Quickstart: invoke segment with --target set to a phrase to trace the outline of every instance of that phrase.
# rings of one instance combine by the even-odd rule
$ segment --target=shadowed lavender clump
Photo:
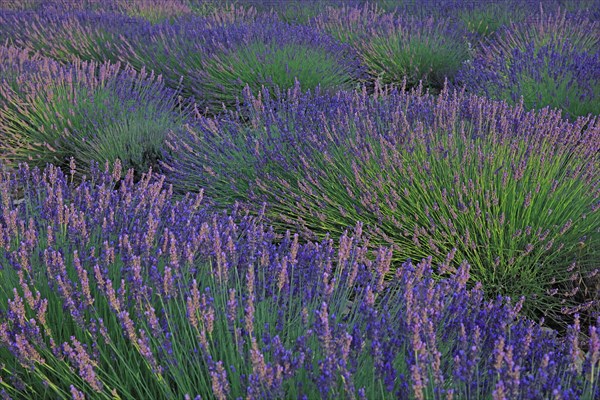
[[[140,174],[155,163],[161,152],[161,147],[167,131],[174,128],[183,117],[175,109],[177,105],[176,93],[165,88],[160,78],[144,71],[138,73],[130,67],[107,63],[100,64],[77,61],[72,64],[63,66],[51,59],[36,55],[30,56],[27,51],[14,48],[0,47],[0,109],[0,153],[5,163],[9,163],[16,167],[19,162],[27,161],[33,165],[44,166],[47,162],[66,165],[72,156],[83,166],[93,160],[114,162],[118,157],[128,167],[136,168]]]
[[[249,204],[269,203],[267,214],[274,225],[295,229],[311,240],[330,234],[337,238],[348,227],[361,220],[374,245],[392,245],[396,259],[420,259],[432,254],[436,263],[444,263],[446,255],[456,248],[456,262],[469,261],[474,280],[481,281],[488,295],[504,294],[514,297],[529,294],[523,310],[532,317],[548,316],[557,322],[576,312],[593,309],[599,303],[594,283],[600,239],[599,124],[590,117],[569,122],[553,111],[530,112],[499,102],[446,90],[438,98],[415,92],[377,90],[374,97],[364,92],[339,93],[334,96],[306,94],[296,88],[281,99],[270,99],[267,92],[246,99],[247,109],[214,119],[204,119],[170,135],[167,145],[171,154],[163,166],[176,188],[183,191],[203,189],[222,205],[243,202]]]
[[[193,9],[189,0],[112,0],[112,5],[116,12],[134,17],[141,17],[153,23],[159,23],[165,21],[173,22],[180,18],[186,18],[192,16]]]
[[[215,44],[220,43],[227,31],[227,26],[248,23],[261,19],[253,8],[236,7],[232,5],[209,13],[206,17],[195,17],[173,23],[167,22],[155,25],[151,29],[127,36],[122,42],[117,45],[120,59],[125,60],[139,70],[145,67],[150,68],[163,75],[166,84],[173,88],[180,88],[183,95],[196,98],[201,104],[206,94],[201,85],[203,62],[214,50]],[[270,15],[263,18],[273,17]]]
[[[18,170],[0,176],[0,261],[2,277],[0,301],[0,347],[6,367],[0,370],[4,393],[17,399],[49,396],[56,398],[266,398],[472,398],[476,397],[541,398],[552,396],[568,399],[598,396],[600,345],[598,337],[600,321],[589,328],[589,340],[581,341],[578,318],[564,339],[519,315],[522,300],[515,304],[500,297],[487,303],[480,285],[468,290],[469,266],[464,262],[445,279],[434,281],[432,258],[403,263],[387,281],[393,255],[390,249],[369,250],[359,223],[351,236],[344,233],[336,244],[331,240],[300,245],[298,235],[276,235],[272,229],[234,207],[228,215],[206,211],[201,194],[174,201],[171,187],[164,185],[164,177],[148,174],[136,185],[131,170],[123,180],[119,162],[103,172],[94,167],[89,178],[78,184],[70,183],[77,166],[66,174],[51,165],[43,171],[22,165]]]

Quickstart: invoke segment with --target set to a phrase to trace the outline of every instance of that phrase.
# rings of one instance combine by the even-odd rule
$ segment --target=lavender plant
[[[446,78],[452,79],[465,60],[469,57],[468,46],[465,36],[466,32],[458,25],[447,19],[430,17],[426,18],[417,18],[395,13],[383,13],[376,7],[367,6],[360,8],[349,7],[339,10],[331,9],[312,23],[326,32],[346,40],[356,49],[371,75],[386,84],[391,83],[401,84],[405,78],[410,86],[417,86],[421,80],[425,86],[438,90],[442,88]]]
[[[499,31],[482,45],[481,52],[486,53],[488,58],[508,58],[516,48],[523,52],[532,45],[537,49],[552,45],[552,49],[558,50],[568,42],[573,48],[573,52],[579,53],[583,52],[594,53],[599,50],[600,40],[597,35],[600,25],[584,12],[569,13],[565,10],[545,11],[541,4],[539,10],[534,17],[522,22],[514,22]]]
[[[369,27],[373,25],[380,19],[393,17],[394,13],[387,13],[375,4],[368,3],[361,6],[350,6],[334,7],[328,8],[314,18],[309,21],[310,25],[333,36],[336,39],[345,43],[358,43],[363,40]]]
[[[0,48],[3,61],[0,65],[0,153],[4,161],[15,166],[20,162],[28,162],[34,165],[43,166],[47,163],[66,164],[71,156],[83,165],[92,160],[114,162],[118,157],[129,168],[134,168],[141,173],[155,163],[160,154],[163,140],[168,130],[174,128],[185,115],[174,110],[177,105],[176,93],[165,89],[160,78],[144,71],[137,73],[127,66],[122,70],[120,64],[101,64],[77,62],[69,66],[62,66],[50,59],[38,56],[30,57],[26,51],[13,48]]]
[[[274,13],[280,20],[293,24],[305,24],[321,13],[330,8],[338,8],[350,6],[358,6],[365,1],[359,0],[292,0],[284,2],[273,0],[260,1],[252,0],[246,0],[243,4],[256,6],[259,11],[265,12],[269,11]]]
[[[34,11],[38,12],[40,11],[75,10],[82,10],[99,9],[102,5],[107,3],[107,1],[101,0],[81,0],[77,1],[67,0],[28,0],[14,1],[2,0],[0,3],[0,9],[4,10],[27,11]]]
[[[264,86],[272,92],[275,87],[290,88],[297,79],[305,89],[313,89],[319,85],[325,91],[332,91],[340,89],[352,89],[363,77],[363,69],[355,53],[347,46],[339,43],[328,35],[317,33],[307,27],[274,21],[270,22],[264,21],[219,29],[218,34],[222,38],[209,55],[203,60],[199,83],[207,108],[219,111],[224,106],[235,106],[237,99],[242,99],[242,91],[247,84],[256,92]]]
[[[118,47],[119,58],[126,61],[138,70],[149,67],[163,75],[166,84],[172,88],[180,89],[183,95],[195,98],[201,104],[206,94],[201,85],[201,72],[204,61],[214,49],[213,43],[221,42],[228,29],[226,26],[248,23],[260,19],[254,8],[248,8],[232,6],[227,8],[220,8],[204,17],[193,18],[173,24],[167,23],[158,24],[145,32],[128,36]]]
[[[493,34],[500,29],[513,23],[520,23],[531,16],[532,9],[531,5],[532,1],[515,0],[507,2],[505,1],[494,1],[477,3],[473,3],[466,6],[462,4],[457,5],[455,13],[459,19],[463,22],[468,31],[479,37],[485,37]]]
[[[301,94],[298,87],[283,100],[270,100],[267,92],[247,99],[248,109],[239,114],[252,116],[248,125],[237,117],[201,120],[183,132],[170,134],[167,146],[171,152],[163,168],[177,188],[185,191],[203,188],[225,205],[238,201],[253,204],[269,203],[268,215],[275,225],[295,228],[310,240],[330,234],[338,238],[346,228],[362,220],[374,245],[392,245],[397,259],[420,259],[431,254],[438,264],[455,248],[457,261],[468,260],[474,281],[481,281],[488,296],[528,294],[524,312],[533,317],[544,315],[559,322],[566,314],[592,307],[598,300],[593,288],[586,293],[575,282],[589,279],[597,273],[598,247],[600,243],[598,166],[599,128],[595,119],[581,118],[574,122],[563,121],[558,113],[547,110],[537,113],[501,103],[446,90],[437,98],[414,92],[393,91],[370,97],[365,92],[343,93],[333,96]]]
[[[0,174],[0,259],[2,278],[0,285],[0,392],[15,399],[142,398],[406,398],[412,399],[497,397],[524,398],[558,396],[565,399],[590,398],[599,395],[600,321],[589,330],[590,340],[580,343],[577,319],[565,340],[518,315],[522,303],[500,298],[486,303],[480,285],[468,290],[469,266],[463,262],[454,275],[436,283],[432,258],[402,264],[392,281],[383,279],[391,266],[392,252],[382,247],[371,256],[358,223],[352,236],[343,233],[336,247],[331,239],[300,245],[298,235],[276,236],[273,230],[235,208],[228,214],[214,214],[204,208],[202,193],[175,202],[162,177],[149,174],[135,185],[131,170],[123,180],[119,162],[103,171],[93,168],[88,180],[74,185],[77,164],[65,173],[52,165],[41,171],[22,164],[19,170]],[[23,190],[19,201],[13,196],[16,189]]]
[[[457,80],[468,87],[470,91],[484,95],[491,98],[505,100],[512,104],[522,102],[527,109],[550,107],[562,110],[567,117],[574,118],[591,114],[596,115],[600,114],[600,53],[591,54],[586,52],[578,53],[569,43],[565,43],[561,49],[555,50],[553,44],[537,48],[532,43],[524,52],[514,48],[508,63],[505,58],[492,60],[479,56],[460,72]]]

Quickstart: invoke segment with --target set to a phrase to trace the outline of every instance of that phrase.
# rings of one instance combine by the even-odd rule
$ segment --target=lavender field
[[[600,2],[596,0],[372,0],[0,0],[0,398],[5,399],[139,400],[152,399],[600,399]]]

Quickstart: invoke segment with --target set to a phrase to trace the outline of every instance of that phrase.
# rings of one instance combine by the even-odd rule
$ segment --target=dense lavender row
[[[182,191],[204,190],[224,206],[239,201],[256,206],[266,201],[272,222],[295,229],[310,239],[328,234],[338,237],[348,227],[361,220],[374,244],[392,245],[399,259],[432,256],[440,264],[451,251],[458,263],[468,259],[475,279],[482,281],[488,294],[530,294],[524,310],[530,315],[559,315],[594,306],[597,286],[581,287],[577,283],[597,275],[600,246],[600,127],[595,119],[581,118],[573,123],[560,119],[560,112],[527,112],[522,108],[446,90],[438,97],[394,90],[370,96],[363,92],[345,92],[333,96],[304,94],[297,87],[281,99],[273,100],[266,91],[256,98],[247,93],[247,108],[218,120],[202,119],[185,130],[169,135],[170,160],[164,165],[170,180]]]
[[[88,180],[76,185],[72,181],[77,165],[67,174],[52,166],[42,171],[22,167],[0,177],[1,304],[9,304],[0,313],[1,393],[16,398],[238,398],[484,398],[591,398],[598,395],[600,372],[600,325],[590,326],[588,342],[580,342],[578,323],[573,326],[564,340],[518,315],[523,301],[514,304],[502,298],[486,303],[480,285],[468,290],[469,266],[463,262],[452,277],[436,282],[431,278],[435,266],[430,259],[403,263],[392,280],[383,280],[391,265],[391,252],[383,247],[371,254],[357,224],[353,236],[342,235],[336,245],[329,239],[319,243],[299,244],[297,235],[276,236],[272,230],[233,208],[231,214],[212,214],[203,208],[202,193],[175,202],[162,177],[146,176],[136,185],[131,172],[122,180],[118,162],[112,169],[94,170]]]
[[[204,3],[209,3],[202,0],[195,1],[179,0],[72,0],[22,0],[20,1],[0,1],[0,8],[18,11],[53,12],[60,12],[77,10],[82,11],[98,11],[106,13],[117,13],[127,15],[134,17],[140,17],[154,23],[190,16],[194,13],[200,13],[211,9],[208,7],[204,7]]]
[[[364,69],[351,49],[325,34],[316,32],[309,27],[272,20],[273,16],[268,14],[258,18],[252,9],[246,10],[232,7],[224,12],[207,17],[195,17],[173,23],[166,22],[152,26],[148,22],[118,14],[76,13],[43,13],[27,19],[22,13],[5,12],[0,18],[0,23],[13,27],[6,34],[15,45],[28,49],[34,49],[64,62],[80,59],[129,63],[138,69],[149,68],[165,76],[167,84],[173,88],[180,88],[185,95],[194,97],[200,108],[218,112],[225,105],[234,106],[245,85],[250,85],[253,90],[259,90],[263,86],[287,88],[293,86],[295,78],[300,79],[305,87],[311,89],[318,85],[332,89],[349,89],[363,79]]]
[[[86,11],[68,12],[49,9],[44,12],[0,11],[0,38],[21,47],[40,51],[63,62],[78,59],[130,63],[139,70],[144,67],[164,76],[167,84],[173,88],[181,87],[183,94],[194,97],[201,109],[216,113],[224,106],[233,106],[247,83],[255,92],[263,85],[290,88],[294,78],[299,79],[305,89],[313,89],[319,82],[323,87],[344,89],[365,79],[364,70],[368,71],[371,80],[400,84],[405,77],[410,87],[420,83],[437,91],[441,89],[446,78],[480,94],[491,94],[504,100],[516,102],[524,95],[527,107],[540,108],[548,105],[562,107],[571,117],[598,111],[599,68],[597,61],[598,24],[592,22],[590,9],[585,13],[556,10],[550,2],[540,9],[537,2],[516,0],[509,4],[492,3],[471,7],[452,2],[444,3],[445,17],[433,12],[435,0],[419,6],[428,13],[421,15],[406,4],[392,11],[384,5],[350,3],[341,7],[318,7],[319,12],[307,21],[307,26],[282,21],[276,12],[258,14],[253,7],[233,6],[204,13],[185,12],[180,18],[142,18],[140,13],[126,12],[120,7],[107,7],[101,12],[91,5]],[[166,0],[144,0],[156,7],[179,9]],[[557,48],[567,38],[574,47]],[[198,8],[191,3],[180,2],[181,7]],[[553,39],[553,48],[545,49],[548,39]],[[150,7],[142,1],[133,7]]]
[[[90,160],[109,161],[121,160],[127,168],[134,168],[140,173],[155,165],[162,151],[163,143],[168,131],[175,128],[185,117],[185,108],[178,110],[177,93],[164,87],[161,78],[143,70],[139,73],[129,67],[122,68],[120,64],[85,62],[78,61],[64,67],[54,60],[11,47],[0,47],[0,80],[0,156],[4,163],[16,166],[20,161],[43,167],[48,163],[67,165],[70,157],[74,157],[83,165],[89,164]]]
[[[257,92],[262,86],[287,88],[292,87],[295,79],[300,79],[304,87],[312,89],[319,85],[325,90],[350,89],[364,77],[363,69],[351,48],[335,41],[327,35],[315,32],[308,27],[263,19],[250,23],[231,24],[219,27],[204,25],[195,20],[177,25],[165,24],[157,28],[149,41],[140,40],[128,45],[122,57],[139,67],[153,62],[157,69],[170,77],[182,77],[184,90],[189,89],[201,108],[208,108],[213,112],[221,110],[223,106],[234,107],[246,84]],[[155,54],[160,54],[163,58],[157,59]]]

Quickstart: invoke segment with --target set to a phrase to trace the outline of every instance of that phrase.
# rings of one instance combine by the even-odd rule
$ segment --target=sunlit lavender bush
[[[442,88],[446,78],[451,80],[469,55],[466,33],[462,26],[448,19],[431,17],[417,18],[404,14],[384,13],[378,8],[368,5],[361,7],[347,7],[340,9],[330,9],[311,22],[318,28],[351,44],[357,51],[372,77],[379,79],[382,83],[401,84],[405,79],[410,87],[417,87],[422,80],[424,86],[438,90]]]
[[[582,118],[571,124],[552,111],[534,113],[482,98],[446,91],[437,97],[399,91],[369,97],[365,92],[341,93],[333,97],[303,94],[296,90],[280,101],[268,100],[268,93],[247,99],[250,109],[240,113],[252,116],[247,126],[236,116],[205,119],[179,133],[170,135],[167,145],[172,154],[164,166],[176,188],[186,191],[204,189],[224,204],[240,202],[270,205],[267,214],[277,224],[297,229],[307,237],[338,236],[356,221],[363,221],[373,244],[393,245],[397,258],[420,259],[431,254],[439,264],[454,250],[458,261],[468,260],[474,280],[481,281],[488,295],[507,294],[513,297],[529,294],[524,309],[530,316],[550,315],[559,320],[565,315],[597,305],[597,288],[575,283],[592,279],[597,274],[600,245],[600,189],[599,172],[600,128],[594,119]]]
[[[118,158],[127,166],[142,172],[154,165],[161,153],[162,144],[168,130],[175,128],[185,114],[175,109],[178,105],[176,93],[165,88],[160,78],[144,71],[137,73],[128,67],[122,68],[120,64],[102,64],[78,62],[64,67],[53,60],[36,55],[30,57],[27,51],[14,48],[0,47],[0,145],[0,153],[2,160],[15,166],[20,162],[28,162],[32,165],[44,166],[47,162],[65,166],[71,156],[84,166],[92,160],[113,162]]]
[[[458,74],[457,81],[466,86],[467,90],[492,98],[505,100],[514,104],[522,101],[527,109],[549,107],[561,109],[570,118],[591,114],[598,115],[600,111],[600,67],[599,38],[593,33],[598,31],[600,25],[579,14],[568,18],[566,13],[559,12],[540,19],[536,24],[523,26],[511,25],[478,49],[472,62],[466,63],[464,67]]]
[[[332,240],[301,245],[297,235],[276,236],[273,230],[233,208],[230,214],[213,214],[204,209],[201,193],[175,202],[162,177],[147,175],[136,185],[130,171],[122,181],[119,162],[103,172],[93,168],[88,180],[73,185],[76,165],[64,173],[51,165],[43,171],[22,166],[17,170],[0,176],[0,274],[0,371],[2,396],[22,399],[252,398],[410,398],[593,398],[599,394],[600,321],[589,329],[589,340],[582,343],[577,322],[563,339],[518,315],[522,303],[500,298],[486,303],[480,285],[468,290],[469,268],[465,262],[447,279],[437,282],[432,279],[432,259],[402,264],[391,281],[383,279],[391,265],[391,252],[383,247],[370,256],[358,223],[352,236],[343,233],[335,247]]]

